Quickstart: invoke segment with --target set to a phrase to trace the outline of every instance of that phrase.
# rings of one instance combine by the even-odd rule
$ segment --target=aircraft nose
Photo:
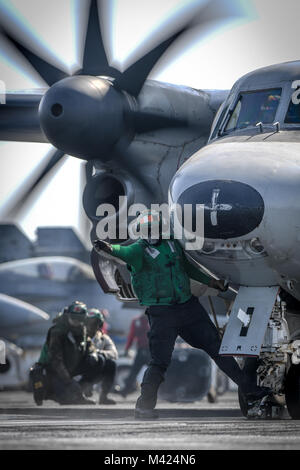
[[[249,185],[238,181],[230,180],[216,180],[202,181],[187,187],[183,192],[176,195],[176,184],[171,193],[172,202],[181,206],[183,215],[185,205],[192,205],[192,223],[193,231],[196,231],[196,205],[200,204],[204,205],[204,234],[205,238],[216,239],[224,239],[240,237],[253,231],[261,223],[264,213],[264,202],[262,197],[258,191]]]

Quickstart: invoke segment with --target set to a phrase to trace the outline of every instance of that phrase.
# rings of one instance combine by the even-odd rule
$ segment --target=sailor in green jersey
[[[188,260],[181,246],[177,240],[161,240],[160,244],[155,246],[151,245],[145,240],[141,239],[129,246],[111,245],[112,254],[126,262],[129,267],[131,275],[132,285],[141,305],[147,306],[158,305],[168,305],[186,303],[192,296],[190,286],[190,278],[213,287],[222,289],[224,284],[209,277],[200,271],[193,265]]]
[[[149,211],[139,216],[140,232],[148,234],[148,238],[143,238],[128,246],[112,245],[100,240],[94,241],[94,248],[98,252],[104,251],[126,262],[131,275],[132,286],[141,305],[148,306],[147,312],[150,325],[149,344],[151,360],[143,378],[141,386],[141,394],[136,403],[135,418],[152,419],[158,416],[155,410],[158,388],[164,379],[164,375],[169,365],[177,336],[179,335],[191,346],[205,350],[217,364],[233,381],[239,385],[244,393],[261,393],[261,389],[249,381],[233,357],[223,357],[218,354],[220,346],[220,339],[216,328],[196,297],[192,296],[190,285],[190,278],[222,291],[226,290],[224,281],[213,279],[197,269],[194,265],[189,262],[179,242],[172,239],[166,240],[162,238],[162,219],[159,213],[154,211]],[[151,240],[151,227],[152,223],[160,223],[159,238],[155,240]]]

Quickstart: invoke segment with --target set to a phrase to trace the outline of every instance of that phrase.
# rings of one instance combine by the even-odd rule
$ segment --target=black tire
[[[287,408],[291,418],[296,420],[300,419],[300,365],[292,365],[289,370],[286,378],[285,387],[285,395]]]
[[[247,417],[248,413],[248,403],[244,395],[239,388],[238,391],[238,396],[240,408],[241,412],[244,417]]]

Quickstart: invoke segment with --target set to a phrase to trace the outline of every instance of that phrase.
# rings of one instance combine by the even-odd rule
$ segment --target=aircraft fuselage
[[[299,94],[300,60],[268,67],[254,71],[238,80],[218,112],[212,127],[209,143],[193,155],[175,174],[170,187],[170,204],[192,204],[194,212],[196,204],[204,205],[204,244],[202,249],[191,253],[192,257],[214,273],[236,285],[261,287],[279,285],[300,301],[300,208],[299,204],[300,190],[300,131]]]

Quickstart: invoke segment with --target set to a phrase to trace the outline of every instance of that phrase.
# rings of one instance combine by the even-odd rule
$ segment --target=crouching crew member
[[[82,375],[82,382],[92,381],[96,384],[100,374],[99,370],[102,366],[101,361],[95,365],[97,356],[97,350],[92,341],[88,339],[86,323],[87,315],[87,308],[85,304],[81,302],[75,301],[53,320],[54,325],[50,328],[38,362],[31,370],[30,375],[33,387],[34,398],[37,405],[42,405],[44,399],[50,399],[62,404],[73,404],[88,405],[96,403],[86,397],[80,384],[74,377]]]

